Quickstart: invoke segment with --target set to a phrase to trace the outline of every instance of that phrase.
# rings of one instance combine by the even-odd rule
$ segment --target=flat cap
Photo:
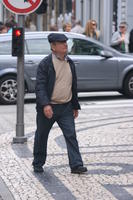
[[[64,42],[68,40],[68,38],[63,34],[56,33],[52,33],[48,35],[48,39],[49,43],[56,42]]]

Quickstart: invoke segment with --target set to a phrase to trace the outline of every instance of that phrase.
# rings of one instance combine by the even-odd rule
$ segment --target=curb
[[[5,183],[4,182],[1,178],[0,176],[0,200],[14,200],[14,198],[12,194],[9,190]]]

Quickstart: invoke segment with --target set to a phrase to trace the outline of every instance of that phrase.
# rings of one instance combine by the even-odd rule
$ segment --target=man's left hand
[[[73,110],[73,114],[74,118],[77,118],[78,116],[78,110]]]

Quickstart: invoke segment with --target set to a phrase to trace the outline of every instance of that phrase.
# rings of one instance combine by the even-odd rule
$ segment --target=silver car
[[[77,77],[78,83],[78,92],[104,91],[117,91],[123,94],[129,98],[133,98],[133,56],[124,54],[122,54],[111,48],[106,46],[101,43],[86,37],[87,36],[68,32],[70,33],[64,33],[68,38],[68,53],[71,58],[74,62],[76,66]],[[48,42],[47,37],[50,32],[25,32],[25,57],[24,66],[25,88],[25,92],[32,93],[35,91],[36,72],[39,62],[46,56],[50,53],[50,46]],[[17,64],[17,58],[11,56],[11,40],[12,38],[10,34],[1,34],[0,37],[0,102],[4,104],[11,104],[16,102],[17,90],[17,80],[16,82],[17,70],[16,66]]]

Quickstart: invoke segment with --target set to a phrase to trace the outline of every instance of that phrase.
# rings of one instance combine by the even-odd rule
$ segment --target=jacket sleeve
[[[120,36],[119,32],[115,32],[112,37],[111,44],[113,46],[117,45],[121,43],[120,40],[121,36]]]
[[[77,90],[77,77],[74,63],[73,62],[74,61],[70,61],[72,62],[72,71],[73,76],[72,91],[72,101],[71,99],[73,109],[77,110],[80,109],[81,109],[78,99]]]
[[[48,90],[47,92],[48,88],[47,89],[48,81],[48,65],[45,59],[43,59],[40,63],[37,70],[36,83],[36,98],[37,104],[41,105],[39,106],[44,106],[49,104],[50,102],[48,95]]]
[[[132,54],[133,52],[133,28],[130,33],[129,42],[129,50]]]

